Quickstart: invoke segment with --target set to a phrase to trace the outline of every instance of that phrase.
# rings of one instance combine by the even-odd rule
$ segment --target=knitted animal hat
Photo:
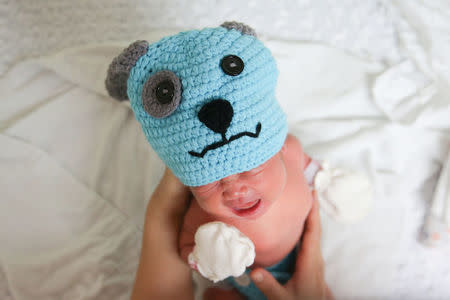
[[[287,134],[287,124],[285,116],[275,98],[275,89],[277,77],[276,63],[269,50],[257,39],[253,29],[243,24],[234,22],[226,22],[219,27],[188,31],[164,38],[157,42],[149,45],[147,41],[136,41],[115,58],[109,67],[106,82],[106,87],[110,95],[119,100],[129,99],[136,118],[140,123],[147,139],[153,148],[164,162],[185,185],[196,186],[204,185],[234,174],[250,170],[265,162],[281,149]]]

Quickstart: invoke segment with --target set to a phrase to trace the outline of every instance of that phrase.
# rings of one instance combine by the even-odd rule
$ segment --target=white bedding
[[[276,57],[280,71],[278,98],[288,115],[290,131],[298,137],[311,156],[365,172],[373,181],[376,194],[373,209],[367,218],[357,225],[341,225],[323,215],[323,246],[327,280],[337,299],[450,299],[450,247],[444,244],[428,249],[418,242],[418,237],[443,164],[450,153],[450,60],[447,54],[450,49],[450,7],[443,1],[433,5],[408,1],[395,1],[393,6],[387,3],[398,43],[390,59],[377,55],[388,43],[383,43],[386,31],[380,31],[380,47],[367,56],[355,48],[336,47],[336,40],[318,43],[278,40],[265,36],[266,42]],[[128,299],[139,256],[144,209],[150,194],[159,180],[163,166],[149,146],[129,106],[107,97],[103,85],[107,64],[129,41],[112,43],[98,43],[66,50],[16,65],[0,81],[0,299]],[[154,30],[140,37],[151,41],[172,31]]]

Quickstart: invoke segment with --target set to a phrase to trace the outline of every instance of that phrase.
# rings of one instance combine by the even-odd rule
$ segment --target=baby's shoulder
[[[296,166],[302,169],[302,167],[304,163],[303,159],[304,155],[304,152],[301,144],[299,140],[294,136],[290,134],[286,138],[284,146],[284,155],[287,160],[291,162]]]
[[[285,141],[285,145],[289,151],[295,154],[301,154],[303,153],[303,149],[301,144],[297,137],[291,134],[288,134]]]

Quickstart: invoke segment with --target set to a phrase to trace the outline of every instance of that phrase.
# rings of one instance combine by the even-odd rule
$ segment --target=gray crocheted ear
[[[120,55],[115,58],[109,66],[105,83],[106,88],[110,96],[120,101],[128,100],[127,89],[127,82],[129,75],[130,71],[134,66],[139,58],[146,53],[147,53],[149,45],[147,41],[140,40],[133,43],[123,51]]]
[[[220,26],[229,29],[234,29],[241,32],[243,34],[250,35],[256,37],[257,37],[255,30],[249,26],[243,23],[238,22],[234,21],[230,21],[232,22],[225,22]]]

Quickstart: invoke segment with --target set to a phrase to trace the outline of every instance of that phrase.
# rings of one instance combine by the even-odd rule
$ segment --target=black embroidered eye
[[[181,100],[182,86],[179,78],[171,71],[167,70],[163,70],[150,77],[144,85],[142,93],[142,103],[144,108],[147,113],[156,118],[163,118],[172,114],[179,105]]]
[[[221,67],[224,72],[228,75],[232,76],[236,76],[238,75],[243,71],[244,67],[244,63],[240,57],[233,55],[226,55],[221,61]]]
[[[156,97],[159,103],[163,104],[167,104],[169,103],[173,100],[174,92],[174,87],[173,83],[169,80],[165,80],[158,84],[156,88]]]

